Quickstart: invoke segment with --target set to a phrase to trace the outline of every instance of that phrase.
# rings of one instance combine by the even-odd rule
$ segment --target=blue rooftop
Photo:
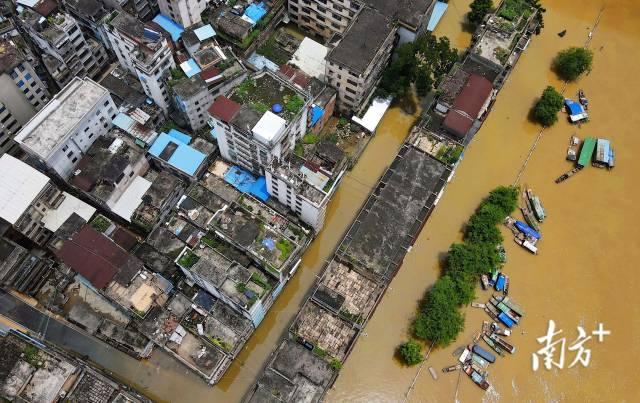
[[[270,196],[267,191],[266,180],[263,176],[256,178],[250,173],[237,166],[232,166],[224,176],[224,180],[243,193],[248,193],[254,196],[265,203]]]
[[[189,144],[192,139],[192,137],[175,129],[171,129],[168,134],[171,137],[185,144]]]
[[[443,16],[448,7],[447,3],[439,1],[436,1],[432,14],[427,26],[427,31],[434,31],[437,25]]]
[[[254,23],[251,25],[255,25],[267,12],[267,6],[262,2],[258,3],[254,3],[248,6],[245,11],[244,16],[250,19]]]
[[[193,31],[196,36],[198,40],[203,41],[212,37],[216,35],[216,33],[212,26],[208,24],[196,29]]]
[[[201,72],[201,69],[192,57],[186,61],[180,64],[180,66],[183,71],[188,78],[190,78],[197,74]]]
[[[206,156],[175,137],[163,132],[152,145],[149,151],[150,154],[164,161],[181,171],[193,176],[204,161]],[[176,132],[184,136],[189,137],[177,131]]]
[[[181,36],[184,31],[183,27],[179,24],[174,21],[170,18],[162,14],[159,14],[152,20],[171,35],[173,41],[176,42]]]
[[[583,113],[583,110],[582,105],[577,102],[574,101],[569,99],[565,99],[565,105],[569,111],[570,115],[577,115]]]

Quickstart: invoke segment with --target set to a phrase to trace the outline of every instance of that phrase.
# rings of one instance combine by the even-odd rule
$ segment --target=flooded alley
[[[640,119],[633,109],[638,99],[634,74],[640,55],[636,43],[640,35],[640,25],[632,17],[640,13],[640,3],[629,0],[614,2],[590,2],[577,5],[568,1],[546,2],[545,27],[541,35],[534,38],[502,90],[489,117],[467,150],[451,183],[366,328],[367,337],[360,337],[327,401],[383,402],[404,401],[418,367],[405,368],[394,357],[395,348],[407,338],[408,326],[422,295],[439,274],[439,262],[452,242],[460,241],[463,225],[485,195],[495,186],[513,184],[541,127],[527,121],[527,114],[545,85],[563,86],[548,66],[559,50],[584,44],[603,6],[602,18],[589,47],[595,52],[593,72],[567,87],[566,96],[575,98],[580,87],[590,98],[590,122],[579,127],[567,124],[564,114],[556,125],[545,131],[519,183],[530,185],[543,201],[549,217],[542,226],[541,255],[532,256],[514,244],[504,229],[508,261],[504,269],[511,277],[510,295],[527,309],[526,318],[509,340],[519,349],[515,355],[503,358],[490,368],[489,380],[494,387],[485,394],[464,376],[458,381],[458,373],[442,374],[439,369],[454,363],[453,350],[469,342],[487,316],[480,309],[465,309],[466,329],[451,346],[433,352],[427,363],[441,374],[436,382],[423,370],[407,400],[419,402],[474,401],[630,401],[640,392],[634,376],[634,363],[640,354],[636,341],[640,332],[638,280],[634,263],[640,258],[640,231],[636,225],[640,214],[634,202],[638,192],[635,176],[640,167],[631,154],[640,146],[636,132]],[[584,346],[592,350],[589,367],[567,368],[576,353],[568,351],[563,369],[532,371],[531,354],[542,347],[535,339],[545,335],[549,319],[554,320],[570,344],[578,337],[577,325],[589,333],[601,322],[612,334],[600,344],[595,337]],[[572,166],[564,158],[570,135],[610,138],[617,153],[617,166],[612,172],[589,167],[560,185],[553,180]],[[449,10],[435,34],[450,36],[454,46],[470,37],[461,31],[460,19],[469,6],[467,1],[449,1]],[[477,300],[485,302],[490,294],[477,289]],[[567,36],[559,37],[557,33],[567,29]]]

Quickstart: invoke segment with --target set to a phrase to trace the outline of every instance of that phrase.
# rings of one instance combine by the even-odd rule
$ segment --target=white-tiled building
[[[112,121],[118,112],[116,107],[108,91],[103,87],[88,78],[75,78],[57,94],[53,98],[47,105],[25,124],[20,132],[15,136],[15,140],[26,153],[35,158],[49,170],[55,173],[63,179],[67,179],[74,172],[76,164],[97,138],[107,133],[112,125]]]
[[[210,2],[210,0],[158,0],[158,5],[161,13],[169,17],[180,24],[185,28],[186,28],[202,21],[201,14]]]
[[[176,67],[168,39],[157,29],[140,21],[131,15],[123,11],[114,11],[109,18],[106,28],[107,36],[113,50],[117,57],[120,64],[139,79],[145,92],[166,114],[169,107],[170,96],[166,81],[171,69]]]
[[[59,229],[72,214],[77,214],[87,222],[95,212],[94,208],[69,194],[61,191],[52,183],[48,177],[27,164],[5,153],[0,159],[0,172],[10,172],[11,174],[0,175],[0,217],[29,239],[40,245],[44,244],[55,231]]]

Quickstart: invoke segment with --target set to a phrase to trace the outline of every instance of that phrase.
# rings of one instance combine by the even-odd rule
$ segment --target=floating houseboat
[[[567,160],[575,162],[577,160],[578,156],[578,152],[580,147],[581,141],[578,137],[574,135],[575,136],[571,136],[568,149],[567,150],[567,154],[566,158]]]
[[[534,194],[531,189],[526,189],[526,195],[530,203],[531,209],[536,218],[539,222],[543,222],[546,216],[545,211],[540,201],[539,197]]]
[[[474,370],[471,365],[466,365],[464,368],[465,373],[470,376],[470,377],[474,383],[484,390],[487,390],[490,386],[490,384],[486,381],[486,377],[484,377]]]
[[[610,145],[610,141],[606,139],[597,139],[595,152],[593,156],[593,166],[600,168],[606,168],[610,169],[614,167],[614,153],[613,149]]]
[[[569,116],[569,121],[572,123],[577,123],[588,120],[588,114],[582,104],[581,104],[570,99],[565,99],[565,108]]]
[[[490,363],[494,363],[496,359],[495,355],[484,349],[480,346],[476,344],[476,345],[473,346],[473,355],[477,355],[479,356]]]

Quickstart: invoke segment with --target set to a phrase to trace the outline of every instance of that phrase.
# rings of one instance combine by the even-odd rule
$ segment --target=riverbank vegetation
[[[568,81],[574,81],[583,73],[591,69],[593,60],[593,51],[580,47],[572,47],[559,52],[553,63],[553,68],[562,79]]]
[[[414,365],[419,363],[423,361],[421,350],[421,344],[413,340],[410,340],[405,343],[399,346],[399,353],[403,360],[407,365]]]
[[[463,243],[453,243],[449,249],[442,274],[430,290],[428,290],[420,304],[418,312],[411,326],[411,333],[416,339],[432,342],[436,346],[445,346],[453,342],[464,327],[464,317],[460,311],[461,307],[470,303],[475,297],[475,289],[481,274],[497,269],[504,262],[498,249],[503,239],[497,226],[517,208],[518,188],[501,186],[491,191],[488,197],[484,199],[476,211],[470,218],[465,231]],[[400,355],[408,366],[417,363],[409,353],[407,345],[410,341],[399,346]]]
[[[533,119],[544,126],[552,126],[558,119],[557,114],[562,108],[564,102],[564,98],[553,86],[547,86],[543,92],[541,97],[537,102],[532,112]]]

